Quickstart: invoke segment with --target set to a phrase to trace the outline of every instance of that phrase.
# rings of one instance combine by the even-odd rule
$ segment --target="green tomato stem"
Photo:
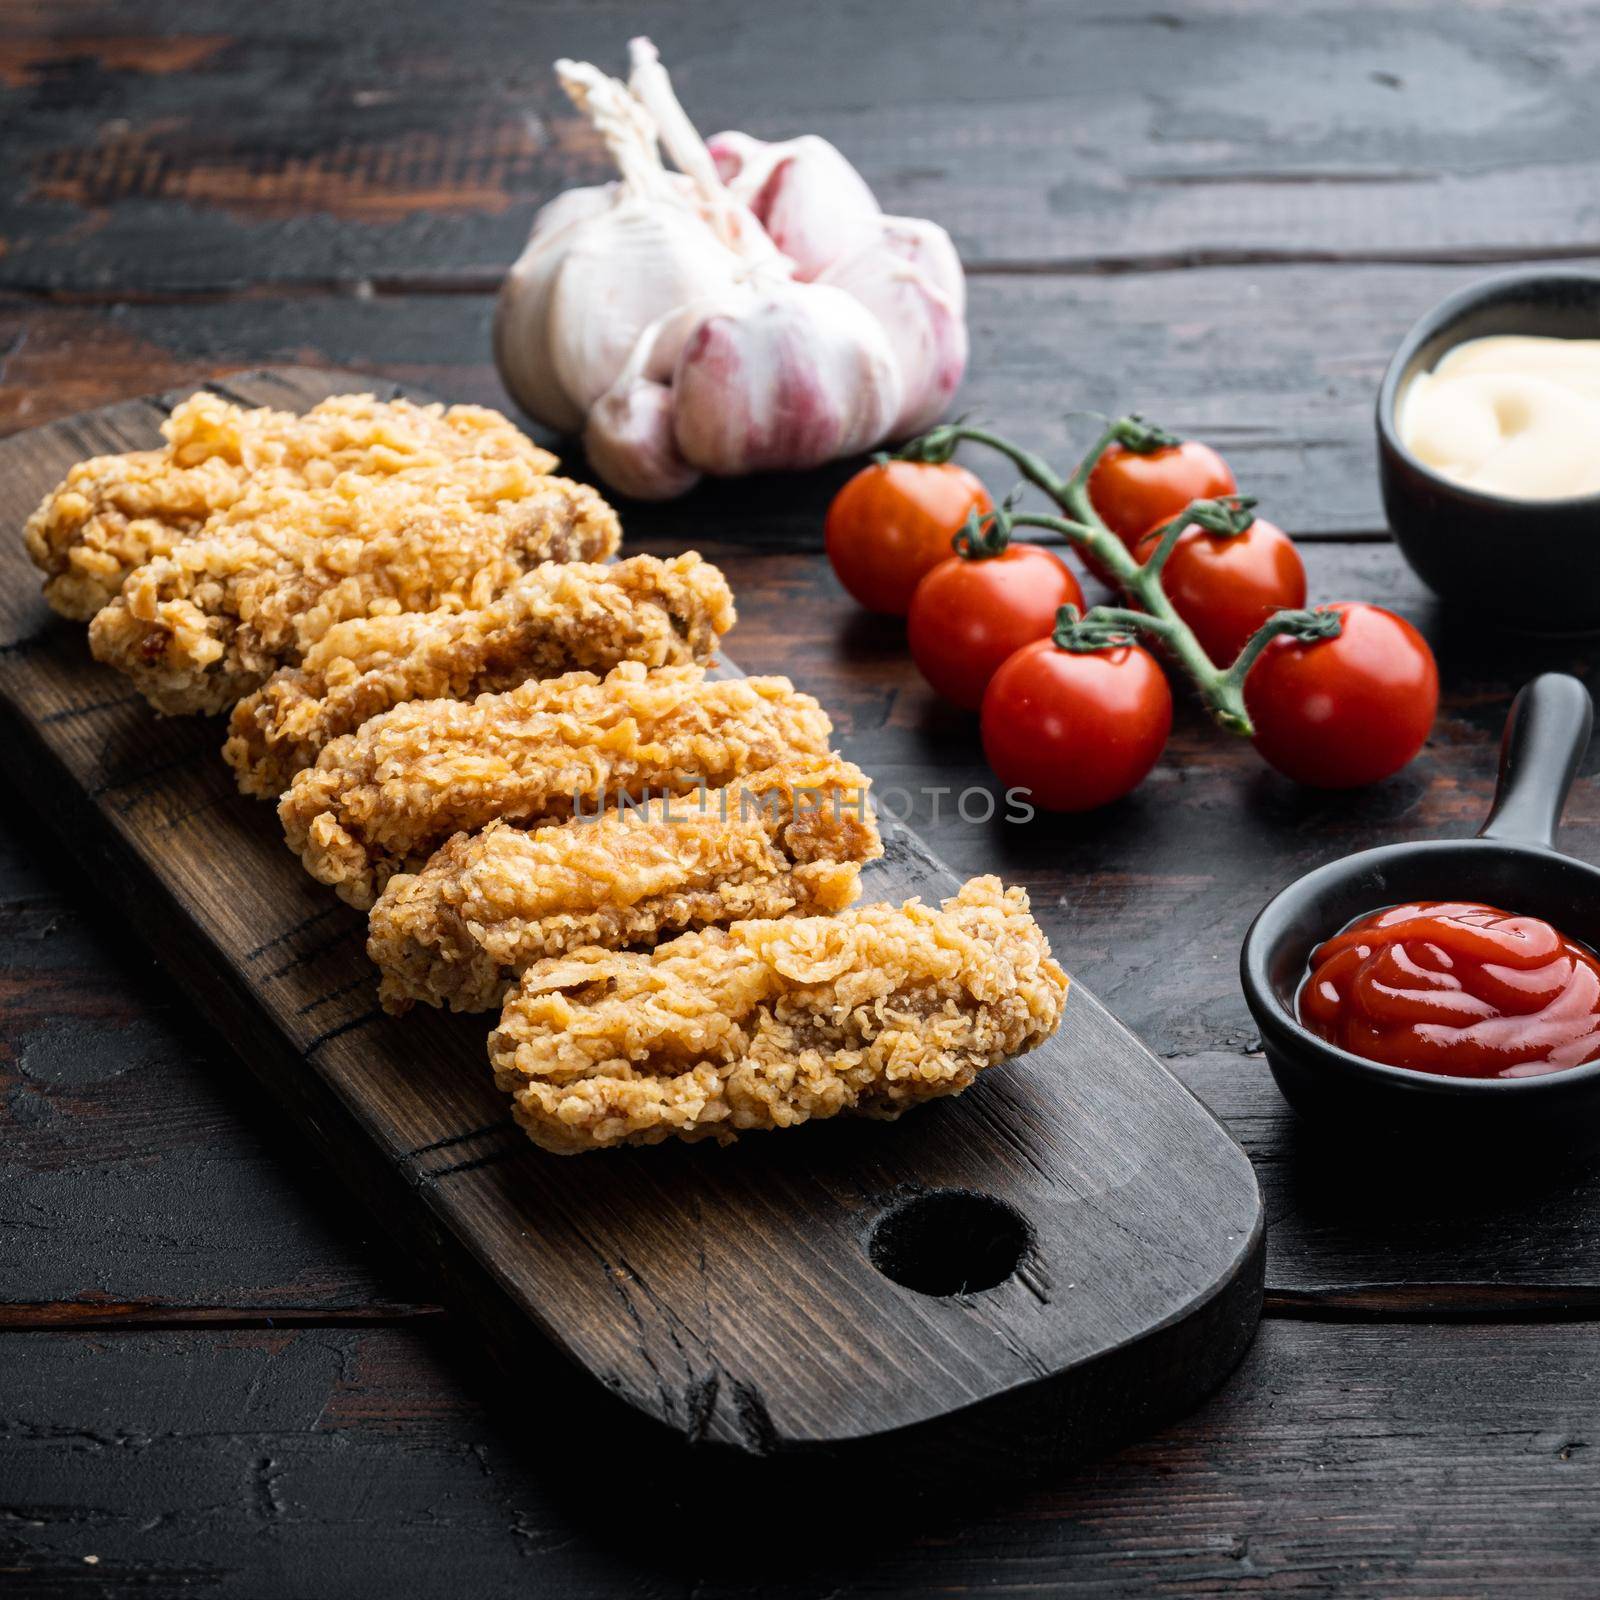
[[[994,511],[988,539],[1007,540],[1014,525],[1054,530],[1106,572],[1138,609],[1096,607],[1080,618],[1071,607],[1063,608],[1054,639],[1064,649],[1092,650],[1132,641],[1141,634],[1160,641],[1170,659],[1191,681],[1215,721],[1228,731],[1250,738],[1254,730],[1244,704],[1243,680],[1271,640],[1287,634],[1307,641],[1337,635],[1340,625],[1336,612],[1285,611],[1274,614],[1246,644],[1236,661],[1227,669],[1216,667],[1169,600],[1160,578],[1182,531],[1194,522],[1220,536],[1236,536],[1250,527],[1255,499],[1242,495],[1196,501],[1161,528],[1161,537],[1148,562],[1141,566],[1119,537],[1106,526],[1094,508],[1088,486],[1094,468],[1112,443],[1142,454],[1180,443],[1175,436],[1130,415],[1112,421],[1070,476],[1065,479],[1037,455],[988,430],[957,422],[937,427],[899,452],[906,459],[947,463],[961,442],[979,443],[1000,453],[1065,512],[1065,517],[1013,512],[1008,505]]]
[[[1051,529],[1100,562],[1142,610],[1095,606],[1080,623],[1111,623],[1129,633],[1155,637],[1196,688],[1214,719],[1227,730],[1248,737],[1254,732],[1243,703],[1242,678],[1236,681],[1212,662],[1192,632],[1175,611],[1160,582],[1160,572],[1152,574],[1137,565],[1120,540],[1103,527],[1055,517],[1020,513],[1013,515],[1013,524]]]
[[[951,538],[952,549],[962,560],[976,562],[995,558],[1003,554],[1009,546],[1011,521],[1008,516],[1001,514],[982,515],[974,508],[963,527]],[[1002,509],[1009,512],[1009,505]]]
[[[1226,674],[1242,696],[1244,681],[1258,658],[1272,640],[1281,636],[1293,637],[1304,642],[1335,637],[1340,633],[1342,624],[1337,612],[1322,609],[1277,611],[1248,639]]]

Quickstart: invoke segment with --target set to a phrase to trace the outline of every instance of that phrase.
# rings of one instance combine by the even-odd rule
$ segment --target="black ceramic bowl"
[[[1381,487],[1387,519],[1407,560],[1430,587],[1446,601],[1488,611],[1509,626],[1544,632],[1583,632],[1600,629],[1600,495],[1543,501],[1508,500],[1450,483],[1417,460],[1400,441],[1396,424],[1397,402],[1416,373],[1431,369],[1447,350],[1467,340],[1501,334],[1600,338],[1600,272],[1572,271],[1513,272],[1459,290],[1417,322],[1403,340],[1381,382],[1376,413]]]
[[[1546,919],[1568,936],[1600,949],[1600,870],[1557,851],[1552,845],[1561,810],[1591,729],[1592,705],[1585,687],[1569,675],[1545,674],[1520,691],[1508,719],[1494,804],[1483,828],[1474,839],[1399,844],[1364,851],[1318,868],[1279,893],[1258,915],[1243,942],[1241,976],[1246,999],[1260,1030],[1270,1068],[1285,1096],[1303,1114],[1359,1122],[1363,1131],[1404,1130],[1423,1122],[1438,1133],[1447,1123],[1497,1133],[1514,1125],[1539,1124],[1555,1134],[1572,1134],[1585,1120],[1600,1128],[1600,1061],[1542,1076],[1507,1080],[1450,1078],[1379,1064],[1331,1045],[1299,1024],[1294,1003],[1313,948],[1359,916],[1413,899],[1464,899]]]

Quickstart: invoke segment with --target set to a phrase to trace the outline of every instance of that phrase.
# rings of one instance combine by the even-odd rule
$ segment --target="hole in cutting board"
[[[1016,1270],[1029,1244],[1029,1228],[1019,1212],[995,1197],[969,1190],[943,1189],[916,1195],[891,1206],[873,1225],[867,1241],[869,1258],[875,1268],[893,1281],[920,1294],[943,1297],[989,1289],[1007,1280]]]

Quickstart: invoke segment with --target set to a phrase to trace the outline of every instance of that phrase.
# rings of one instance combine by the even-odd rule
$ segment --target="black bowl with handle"
[[[1313,949],[1359,916],[1412,900],[1467,900],[1545,919],[1569,937],[1600,950],[1600,870],[1554,849],[1559,818],[1591,730],[1593,710],[1588,690],[1573,676],[1551,673],[1529,682],[1513,703],[1505,731],[1497,790],[1489,816],[1476,838],[1396,844],[1359,852],[1316,869],[1281,891],[1257,916],[1244,939],[1240,968],[1245,997],[1260,1030],[1270,1069],[1287,1099],[1304,1115],[1358,1123],[1363,1131],[1429,1129],[1497,1133],[1535,1124],[1563,1137],[1600,1127],[1600,1060],[1544,1075],[1504,1080],[1446,1077],[1377,1063],[1330,1044],[1298,1022],[1295,1003]]]
[[[1406,387],[1418,373],[1430,371],[1451,348],[1468,340],[1501,335],[1600,338],[1600,272],[1576,270],[1515,271],[1460,289],[1420,319],[1403,338],[1381,382],[1376,411],[1380,482],[1386,516],[1405,557],[1430,588],[1444,600],[1487,612],[1504,623],[1523,630],[1564,633],[1600,630],[1600,494],[1549,500],[1516,500],[1486,493],[1445,480],[1413,455],[1401,441],[1397,418]]]

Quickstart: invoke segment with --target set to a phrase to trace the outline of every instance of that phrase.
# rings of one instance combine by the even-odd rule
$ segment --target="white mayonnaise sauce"
[[[1600,339],[1500,336],[1467,341],[1449,350],[1432,372],[1417,375],[1401,396],[1397,420],[1401,441],[1420,460],[1444,478],[1485,493],[1513,499],[1540,500],[1600,493]]]

